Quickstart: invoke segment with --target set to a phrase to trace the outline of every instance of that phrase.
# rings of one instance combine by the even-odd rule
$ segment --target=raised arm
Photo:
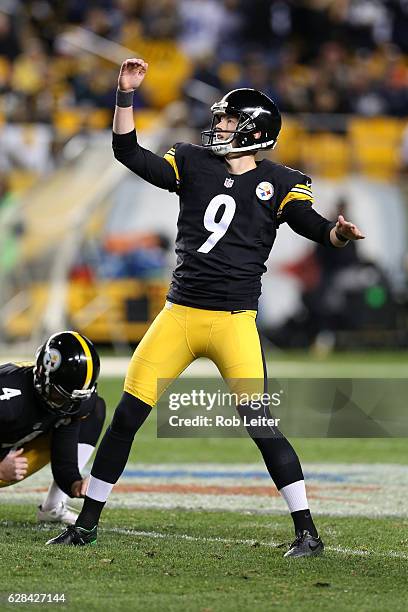
[[[141,59],[128,59],[122,63],[118,79],[118,91],[113,123],[113,132],[116,134],[126,134],[134,130],[133,105],[133,95],[135,90],[139,88],[143,81],[148,69],[148,64]]]
[[[142,147],[138,143],[134,124],[133,111],[133,93],[142,83],[149,65],[141,59],[128,59],[123,62],[118,79],[118,89],[113,124],[113,140],[112,144],[115,158],[136,174],[150,183],[161,188],[171,191],[176,191],[178,183],[174,169],[165,159]]]

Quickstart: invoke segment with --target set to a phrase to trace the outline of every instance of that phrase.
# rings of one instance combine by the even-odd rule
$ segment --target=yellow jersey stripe
[[[295,187],[291,189],[291,192],[300,193],[308,195],[312,197],[313,197],[313,194],[308,190],[303,189],[296,187]]]
[[[80,343],[84,351],[86,357],[87,369],[86,376],[84,384],[82,388],[84,390],[88,389],[93,373],[93,363],[91,353],[87,343],[79,333],[72,331],[71,333],[75,336]]]
[[[181,181],[180,180],[180,177],[179,172],[176,161],[175,156],[170,154],[171,153],[167,153],[164,155],[164,159],[172,166],[176,176],[177,182]]]
[[[305,184],[297,184],[293,187],[298,188],[300,188],[309,191],[311,194],[312,192],[312,191],[311,187]]]
[[[281,212],[284,207],[289,201],[296,200],[302,200],[309,201],[313,204],[313,196],[308,194],[297,192],[290,191],[282,201],[280,205],[278,210],[278,214]]]

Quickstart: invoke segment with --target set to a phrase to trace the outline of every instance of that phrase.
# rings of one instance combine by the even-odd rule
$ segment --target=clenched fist
[[[123,91],[129,91],[137,89],[141,84],[146,74],[148,68],[148,64],[144,60],[133,58],[132,59],[128,59],[123,62],[121,67],[118,79],[118,88]]]
[[[16,451],[10,451],[2,461],[0,461],[0,479],[8,482],[11,481],[19,481],[23,480],[27,472],[28,466],[27,458],[21,456],[25,449],[22,448]]]

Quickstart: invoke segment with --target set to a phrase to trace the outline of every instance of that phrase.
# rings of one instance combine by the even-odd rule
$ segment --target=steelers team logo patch
[[[258,198],[265,201],[266,200],[270,200],[272,197],[274,193],[274,189],[273,185],[269,182],[260,182],[256,188],[256,194]]]
[[[61,363],[61,354],[56,348],[52,348],[45,351],[43,358],[43,364],[46,370],[50,372],[56,371],[59,367]]]

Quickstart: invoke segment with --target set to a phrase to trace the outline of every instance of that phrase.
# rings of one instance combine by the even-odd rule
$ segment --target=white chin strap
[[[210,146],[213,153],[219,156],[225,156],[230,153],[237,153],[250,151],[254,151],[266,148],[270,148],[274,149],[276,145],[277,141],[276,140],[272,140],[264,143],[258,144],[253,145],[245,147],[233,147],[231,142],[214,144]]]
[[[227,144],[221,144],[213,145],[212,144],[211,149],[213,153],[219,156],[224,156],[231,152],[233,149],[231,142]]]

